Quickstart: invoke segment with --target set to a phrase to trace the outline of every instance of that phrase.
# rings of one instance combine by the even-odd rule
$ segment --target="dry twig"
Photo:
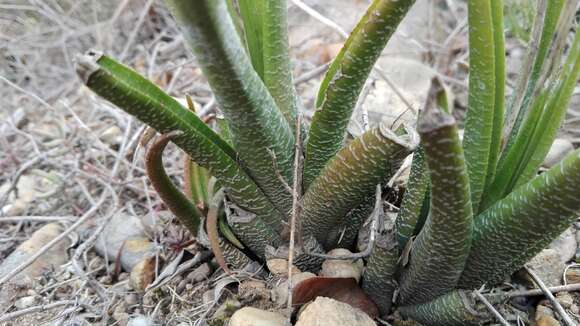
[[[567,313],[547,287],[539,277],[529,268],[525,265],[525,269],[529,275],[533,278],[534,282],[538,285],[543,292],[550,301],[555,309],[557,311],[561,318],[567,326],[575,326],[576,324]]]
[[[500,313],[493,306],[481,293],[480,290],[478,291],[474,291],[475,297],[476,295],[478,299],[482,301],[487,308],[497,319],[501,324],[506,326],[510,326],[510,325]]]
[[[302,121],[302,113],[298,111],[298,115],[296,120],[295,135],[295,145],[294,168],[292,198],[292,207],[290,219],[290,236],[289,243],[288,266],[288,292],[287,307],[289,311],[289,318],[290,320],[292,305],[292,296],[293,288],[292,271],[294,255],[296,232],[301,229],[297,225],[300,212],[301,208],[299,204],[301,199],[302,169],[303,160],[302,162],[302,137],[301,133]],[[301,236],[300,231],[297,236]]]

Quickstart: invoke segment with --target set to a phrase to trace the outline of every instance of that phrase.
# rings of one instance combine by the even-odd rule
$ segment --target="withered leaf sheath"
[[[166,173],[163,164],[162,154],[166,146],[173,137],[177,136],[181,132],[170,132],[159,137],[151,146],[147,151],[145,162],[145,166],[148,178],[156,191],[169,209],[179,220],[185,226],[186,226],[193,236],[196,236],[198,232],[201,218],[201,214],[194,204],[174,185],[172,181]]]

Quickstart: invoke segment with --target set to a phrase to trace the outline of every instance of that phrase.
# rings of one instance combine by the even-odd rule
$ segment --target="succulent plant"
[[[411,0],[373,0],[326,72],[318,93],[314,115],[308,127],[302,120],[302,104],[293,85],[289,55],[286,17],[287,9],[285,0],[165,0],[210,85],[225,120],[212,129],[200,117],[129,68],[93,50],[78,59],[78,73],[89,88],[162,134],[147,151],[147,171],[162,200],[193,234],[206,229],[219,262],[236,267],[250,260],[264,261],[269,248],[283,247],[296,234],[295,262],[301,269],[316,270],[321,264],[320,254],[337,247],[353,249],[364,222],[373,211],[378,185],[385,185],[409,154],[413,153],[411,172],[394,226],[379,229],[367,263],[361,286],[386,315],[394,302],[403,315],[429,325],[475,325],[492,317],[470,292],[484,285],[494,285],[517,270],[574,222],[580,209],[580,150],[571,153],[559,164],[538,176],[538,170],[560,127],[580,71],[580,33],[576,32],[571,43],[567,42],[576,3],[572,0],[539,1],[529,49],[517,86],[506,102],[503,8],[502,0],[468,0],[469,48],[469,97],[463,140],[459,136],[457,123],[450,112],[440,81],[434,80],[427,100],[417,119],[418,143],[411,129],[382,124],[347,142],[346,129],[361,90],[384,47],[415,1]],[[163,169],[161,154],[169,140],[186,152],[186,196],[174,186]],[[199,227],[204,216],[208,222],[205,228]]]

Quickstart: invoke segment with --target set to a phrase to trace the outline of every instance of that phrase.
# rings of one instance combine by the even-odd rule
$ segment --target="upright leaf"
[[[506,127],[504,130],[504,137],[506,141],[504,153],[508,153],[511,146],[515,141],[525,117],[529,114],[529,107],[532,103],[534,99],[533,94],[539,84],[542,84],[547,76],[542,76],[542,72],[547,62],[546,58],[552,43],[555,30],[564,5],[565,0],[540,0],[538,6],[538,12],[534,24],[534,29],[530,43],[529,51],[525,60],[524,69],[507,109]],[[525,71],[529,66],[529,72]]]
[[[290,126],[294,126],[300,105],[300,101],[293,83],[291,63],[289,53],[289,49],[287,15],[287,0],[268,0],[264,2],[263,34],[264,75],[263,78],[264,82],[279,108],[284,115]]]
[[[262,80],[264,79],[264,55],[263,51],[264,47],[263,26],[264,26],[263,22],[265,14],[265,7],[267,4],[267,0],[239,0],[237,1],[241,17],[243,22],[246,45],[250,56],[251,62],[255,70]]]
[[[519,134],[513,139],[513,143],[504,153],[497,171],[497,175],[482,202],[483,210],[511,192],[516,186],[526,183],[536,174],[551,145],[564,118],[568,104],[580,72],[579,58],[580,54],[580,33],[577,32],[566,61],[560,72],[552,76],[551,85],[539,91],[538,95],[533,100],[524,122],[519,128]]]
[[[316,111],[313,118],[306,147],[304,169],[304,189],[308,187],[321,172],[325,165],[342,147],[346,129],[358,97],[371,70],[383,49],[401,21],[415,0],[374,0],[345,43],[343,47],[329,68],[321,84],[316,103]]]
[[[210,84],[220,108],[223,112],[230,128],[234,144],[244,167],[281,213],[286,217],[290,210],[291,196],[284,183],[291,183],[292,173],[294,138],[291,128],[277,107],[274,100],[252,66],[236,33],[224,0],[167,0],[168,7],[175,18]]]
[[[471,202],[476,212],[486,183],[486,178],[490,173],[490,164],[491,148],[494,137],[496,78],[496,69],[494,33],[492,11],[492,1],[468,0],[469,47],[469,63],[470,67],[469,78],[469,88],[468,109],[465,124],[464,145],[465,157],[469,175],[471,194]]]
[[[397,286],[395,279],[395,274],[397,270],[399,253],[394,233],[391,231],[387,231],[378,235],[374,248],[372,250],[371,256],[367,259],[367,263],[363,277],[362,286],[363,290],[367,293],[376,304],[379,310],[381,317],[389,314],[393,301],[393,296]]]
[[[555,76],[556,80],[548,101],[542,113],[538,127],[536,129],[531,142],[536,145],[529,157],[527,164],[518,179],[515,185],[520,185],[525,183],[531,179],[537,172],[541,164],[545,158],[553,142],[564,119],[571,97],[580,77],[580,32],[576,31],[575,37],[568,57],[561,72]]]
[[[413,243],[408,266],[401,272],[399,300],[402,305],[425,303],[451,291],[456,287],[470,249],[473,216],[470,198],[469,181],[463,153],[456,123],[452,116],[428,104],[427,109],[419,121],[418,128],[430,176],[431,194],[430,213],[425,224]]]
[[[417,228],[429,187],[429,177],[424,158],[424,151],[420,146],[414,154],[409,177],[399,212],[396,219],[395,224],[398,244],[400,249],[403,249],[409,239],[420,231]]]
[[[503,9],[504,7],[503,0],[491,0],[492,17],[494,58],[494,67],[495,89],[494,93],[495,99],[494,104],[493,121],[487,174],[485,179],[486,185],[485,189],[492,183],[494,178],[502,144],[502,139],[504,126],[505,104],[505,81],[506,77],[505,68],[505,55],[504,32],[504,18]]]

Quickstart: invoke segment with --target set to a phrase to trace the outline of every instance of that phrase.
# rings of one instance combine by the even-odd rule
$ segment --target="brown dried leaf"
[[[378,317],[378,309],[376,305],[359,286],[354,278],[313,277],[305,280],[297,284],[293,290],[293,304],[298,305],[306,303],[313,300],[319,296],[331,298],[350,305],[361,310],[373,318]]]

